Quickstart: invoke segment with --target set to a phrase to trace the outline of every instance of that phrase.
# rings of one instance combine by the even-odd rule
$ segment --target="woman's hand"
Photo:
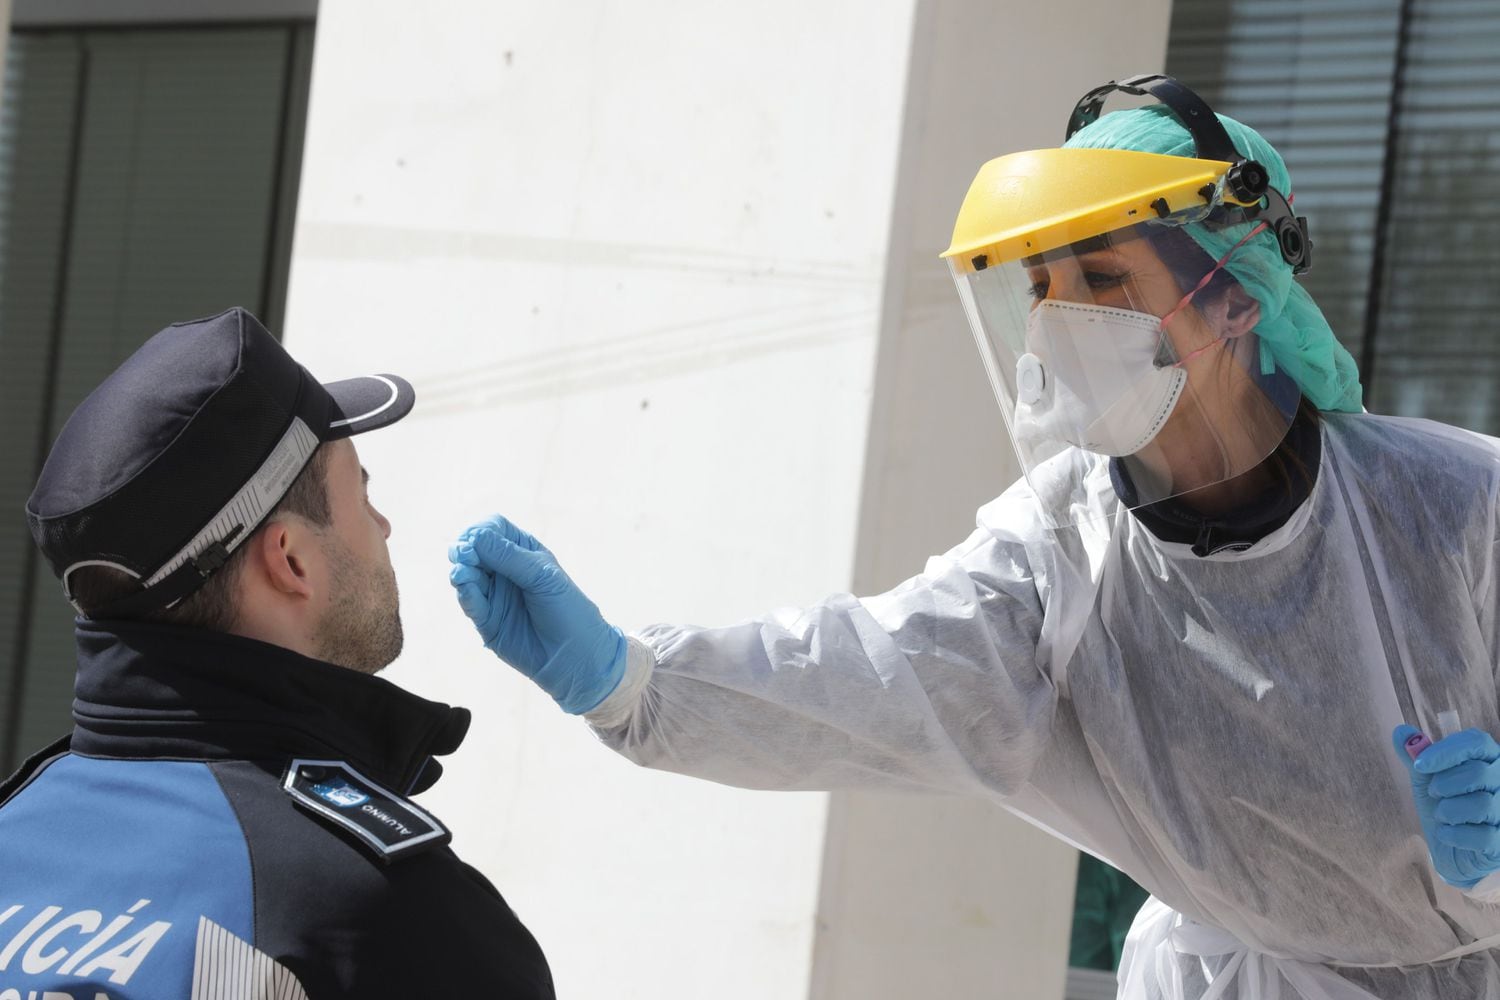
[[[1500,870],[1500,746],[1489,734],[1477,729],[1468,729],[1433,743],[1412,760],[1405,747],[1408,740],[1420,732],[1413,726],[1403,725],[1395,729],[1392,740],[1411,777],[1414,799],[1435,869],[1446,882],[1460,888],[1471,888],[1490,873]]]
[[[561,569],[553,555],[535,538],[498,515],[467,529],[450,549],[450,581],[456,590],[460,607],[473,622],[487,648],[543,688],[569,713],[582,714],[600,705],[617,686],[625,669],[626,643],[621,632],[604,621],[597,608]]]

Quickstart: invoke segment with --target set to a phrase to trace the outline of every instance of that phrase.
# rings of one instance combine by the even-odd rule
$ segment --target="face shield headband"
[[[1164,202],[1154,205],[1162,221],[1178,224],[1200,223],[1215,230],[1256,220],[1274,235],[1283,258],[1298,276],[1310,268],[1312,247],[1305,218],[1294,215],[1291,198],[1271,186],[1269,173],[1263,165],[1242,155],[1208,104],[1193,91],[1172,77],[1161,74],[1144,74],[1094,87],[1078,101],[1068,121],[1064,141],[1098,119],[1107,96],[1114,91],[1155,98],[1171,111],[1193,138],[1196,158],[1231,163],[1221,182],[1201,191],[1205,204],[1185,211],[1169,212]]]

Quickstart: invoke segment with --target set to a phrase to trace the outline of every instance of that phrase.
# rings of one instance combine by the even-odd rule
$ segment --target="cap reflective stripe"
[[[70,577],[72,573],[79,569],[91,566],[100,566],[116,570],[125,574],[134,579],[140,580],[139,574],[130,568],[108,560],[84,560],[67,566],[61,576],[64,596],[80,615],[86,614],[74,600],[70,587]]]
[[[154,585],[215,542],[223,541],[227,550],[231,552],[249,536],[275,504],[284,496],[321,442],[300,418],[294,417],[288,430],[253,477],[189,543],[144,582],[147,587]],[[232,538],[228,537],[238,524],[244,528]]]
[[[65,593],[71,600],[71,595],[68,589],[68,580],[70,575],[78,569],[91,566],[102,566],[119,571],[135,579],[139,579],[139,574],[130,568],[113,561],[105,560],[84,560],[72,564],[65,569],[61,577]]]
[[[394,405],[399,396],[399,389],[391,380],[379,375],[370,375],[365,377],[376,379],[383,383],[390,389],[391,395],[384,403],[374,409],[360,415],[329,423],[330,429],[344,426],[371,418]]]

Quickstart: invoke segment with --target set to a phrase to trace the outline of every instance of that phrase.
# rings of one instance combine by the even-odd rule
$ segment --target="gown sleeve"
[[[806,610],[771,615],[722,628],[657,625],[631,637],[626,678],[614,694],[586,717],[603,742],[638,764],[750,788],[816,790],[873,788],[1010,794],[1024,782],[1049,739],[1058,696],[1037,655],[1043,605],[1022,543],[981,528],[959,547],[929,561],[923,573],[876,597],[834,596]]]

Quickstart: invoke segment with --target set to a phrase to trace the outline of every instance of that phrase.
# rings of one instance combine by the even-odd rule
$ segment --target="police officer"
[[[414,405],[413,389],[401,378],[379,374],[320,386],[248,312],[232,309],[214,317],[170,326],[145,344],[78,406],[54,445],[26,509],[33,535],[80,614],[74,732],[36,754],[0,788],[0,995],[84,998],[281,998],[553,997],[550,972],[535,940],[485,878],[454,855],[443,823],[409,799],[439,779],[438,756],[456,751],[470,723],[468,711],[419,698],[375,676],[402,648],[397,590],[386,544],[391,525],[372,504],[351,436],[395,423]]]

